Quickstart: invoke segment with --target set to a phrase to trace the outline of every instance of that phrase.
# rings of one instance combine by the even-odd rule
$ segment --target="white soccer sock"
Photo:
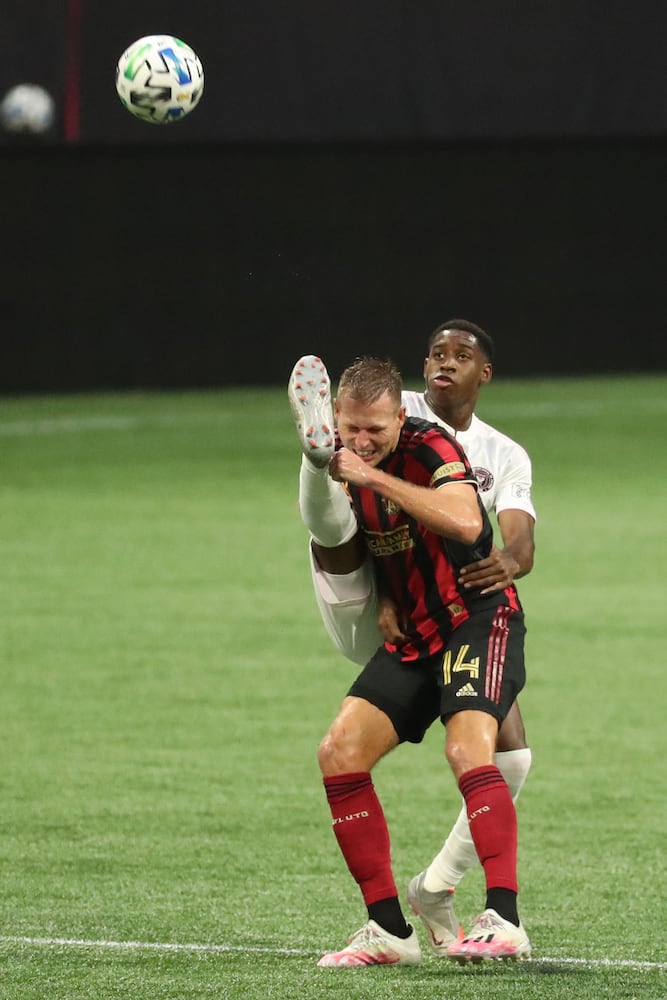
[[[444,845],[426,870],[423,886],[425,890],[433,892],[456,888],[466,871],[478,863],[479,859],[470,833],[466,809],[464,805]],[[515,750],[501,752],[494,754],[494,760],[508,785],[512,798],[515,803],[528,775],[532,760],[532,754],[529,747]]]
[[[359,528],[347,495],[341,483],[332,479],[327,468],[318,468],[303,455],[299,479],[299,503],[301,516],[315,543],[332,548],[350,540]]]

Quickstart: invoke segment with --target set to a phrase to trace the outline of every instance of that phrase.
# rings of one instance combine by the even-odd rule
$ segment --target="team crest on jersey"
[[[382,506],[386,513],[390,516],[397,516],[401,512],[401,508],[394,502],[383,497],[382,501]]]
[[[404,524],[388,532],[382,532],[364,531],[368,547],[372,555],[377,557],[388,556],[410,549],[414,547],[414,541],[410,535],[409,525]]]
[[[494,477],[490,470],[480,467],[474,467],[473,472],[476,478],[480,492],[486,492],[490,490],[494,483]]]

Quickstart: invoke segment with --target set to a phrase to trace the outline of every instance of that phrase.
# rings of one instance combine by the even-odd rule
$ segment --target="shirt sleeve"
[[[418,454],[420,461],[428,475],[428,480],[423,484],[433,488],[438,488],[451,482],[469,483],[477,489],[477,481],[463,449],[444,432],[434,427],[425,434],[422,444],[418,450]]]
[[[536,520],[536,514],[531,495],[532,485],[532,468],[531,461],[526,451],[513,441],[512,447],[502,467],[502,474],[499,479],[495,502],[495,510],[497,514],[504,510],[512,509],[525,511]]]

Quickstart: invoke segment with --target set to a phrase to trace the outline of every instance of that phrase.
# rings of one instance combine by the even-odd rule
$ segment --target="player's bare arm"
[[[498,514],[498,523],[503,540],[503,552],[515,560],[518,568],[514,575],[514,579],[527,575],[533,568],[535,548],[534,533],[535,522],[532,515],[522,510],[514,509],[505,509]]]
[[[346,448],[342,448],[331,458],[330,471],[333,478],[371,489],[393,502],[428,529],[442,536],[467,544],[474,544],[482,529],[482,519],[477,502],[475,487],[468,483],[446,483],[438,489],[420,486],[395,477],[367,463],[358,455]]]
[[[535,546],[534,541],[534,518],[525,511],[514,509],[505,509],[498,516],[498,522],[504,545],[502,549],[495,547],[487,558],[462,568],[459,583],[467,588],[482,587],[484,593],[504,589],[516,579],[529,573],[533,566]]]

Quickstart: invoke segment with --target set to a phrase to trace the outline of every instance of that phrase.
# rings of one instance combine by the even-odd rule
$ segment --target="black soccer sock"
[[[402,939],[407,939],[413,930],[407,923],[401,909],[398,897],[391,897],[371,904],[367,907],[369,919],[373,920],[391,934]]]
[[[519,920],[517,906],[517,894],[510,890],[505,888],[492,888],[487,890],[486,904],[486,908],[494,909],[502,918],[511,922],[516,926],[519,926]]]

